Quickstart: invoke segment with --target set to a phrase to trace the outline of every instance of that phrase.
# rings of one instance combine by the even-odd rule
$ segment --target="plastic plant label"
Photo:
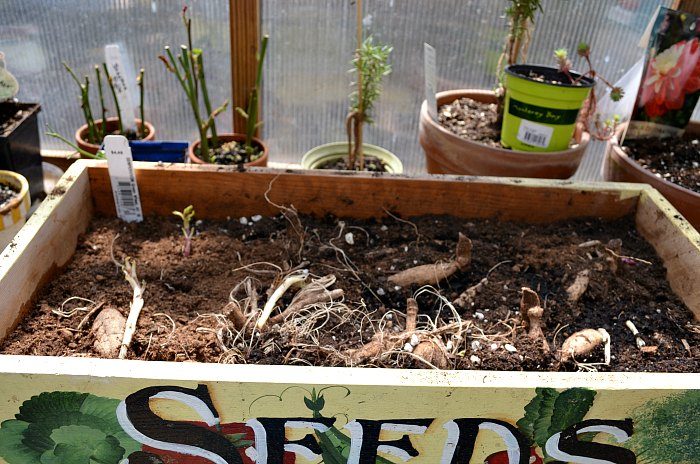
[[[5,68],[4,54],[0,51],[0,102],[13,98],[16,96],[19,90],[19,85],[17,79]]]
[[[123,122],[124,129],[136,132],[136,124],[134,119],[135,111],[125,66],[123,62],[121,51],[119,45],[114,44],[105,46],[105,61],[113,82],[120,108]]]
[[[523,143],[542,148],[547,148],[550,142],[554,129],[555,128],[539,124],[526,120],[522,120],[518,130],[517,139]]]
[[[436,66],[436,52],[435,48],[424,42],[424,62],[425,84],[425,97],[427,102],[429,115],[435,120],[437,120],[437,106],[436,95],[437,89]]]
[[[108,164],[108,169],[117,215],[121,219],[127,222],[141,222],[143,217],[138,187],[135,179],[132,156],[128,141],[124,136],[116,135],[107,135],[104,139],[104,149]]]

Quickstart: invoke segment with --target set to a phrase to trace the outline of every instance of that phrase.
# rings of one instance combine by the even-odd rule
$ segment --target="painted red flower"
[[[244,464],[255,464],[254,460],[250,458],[245,454],[245,450],[254,444],[254,430],[243,423],[229,423],[227,424],[222,424],[219,433],[223,434],[237,446],[240,455]],[[204,458],[189,456],[170,451],[164,451],[143,445],[142,449],[146,452],[152,453],[160,457],[164,464],[211,464],[210,460]],[[295,464],[297,456],[293,453],[285,452],[284,459],[284,464]],[[217,431],[215,427],[208,427],[205,423],[199,422],[194,422],[191,424],[207,428],[213,431]]]
[[[508,451],[501,451],[496,453],[495,453],[488,456],[483,464],[509,464]],[[543,464],[543,459],[536,453],[536,448],[532,447],[531,450],[531,455],[529,460],[529,464]]]
[[[658,117],[670,110],[677,110],[683,107],[685,100],[685,95],[700,89],[700,48],[697,37],[689,41],[682,41],[677,43],[655,56],[649,63],[641,89],[640,106],[644,108],[647,115],[651,117]]]

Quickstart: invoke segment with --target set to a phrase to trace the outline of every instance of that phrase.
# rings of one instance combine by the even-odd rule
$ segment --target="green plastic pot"
[[[315,147],[303,155],[301,162],[303,169],[318,169],[319,166],[327,162],[347,156],[348,150],[348,142],[336,142]],[[387,172],[397,174],[403,173],[403,166],[401,161],[396,155],[385,149],[371,144],[363,143],[363,149],[365,156],[373,156],[384,162],[387,168]]]
[[[567,149],[573,135],[579,112],[594,85],[594,80],[587,77],[581,78],[578,84],[560,83],[569,81],[568,77],[552,67],[528,65],[512,65],[507,68],[505,81],[506,93],[504,116],[502,128],[501,143],[504,147],[525,151],[544,152],[562,151]],[[544,82],[528,76],[531,74],[544,77]],[[573,79],[578,79],[581,75],[571,72]]]

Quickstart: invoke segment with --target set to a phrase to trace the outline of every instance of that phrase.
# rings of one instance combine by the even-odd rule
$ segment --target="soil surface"
[[[4,207],[6,203],[16,197],[20,190],[16,190],[15,187],[7,184],[0,183],[0,210]]]
[[[444,128],[465,139],[481,143],[493,147],[501,148],[500,139],[501,126],[498,120],[497,104],[482,103],[469,98],[462,98],[440,108],[438,114],[438,121]]]
[[[388,172],[386,164],[379,158],[372,156],[365,156],[365,161],[364,172]],[[350,170],[350,169],[347,157],[344,157],[323,163],[317,167],[317,169],[334,170]],[[354,170],[359,170],[359,162],[357,162]]]
[[[0,106],[0,136],[8,136],[15,126],[25,118],[31,111],[19,108],[15,103],[2,103]]]
[[[623,149],[631,158],[635,160],[643,167],[653,172],[656,176],[686,188],[700,193],[700,140],[691,137],[683,139],[660,139],[626,140]]]
[[[211,150],[214,164],[225,165],[241,165],[252,162],[260,158],[263,154],[263,150],[259,146],[255,145],[250,147],[246,147],[245,144],[237,141],[231,141],[223,144],[215,149]],[[197,156],[202,160],[201,152],[198,151]]]
[[[528,225],[459,219],[450,217],[388,218],[378,221],[297,216],[287,210],[287,216],[236,218],[220,222],[198,221],[190,257],[183,259],[180,226],[176,218],[147,218],[143,224],[126,224],[112,218],[96,218],[80,241],[75,256],[59,275],[41,290],[29,315],[1,346],[4,354],[95,356],[91,311],[98,302],[127,314],[133,292],[111,259],[110,250],[121,263],[127,255],[136,261],[138,277],[145,282],[145,305],[127,358],[140,359],[236,363],[428,367],[422,359],[411,352],[414,342],[432,341],[443,350],[445,368],[470,369],[576,371],[574,370],[700,372],[700,326],[669,287],[661,260],[635,230],[633,217],[608,223],[592,219],[549,225]],[[310,273],[307,282],[332,274],[328,291],[342,289],[345,294],[312,306],[308,305],[279,322],[264,324],[261,332],[236,329],[234,314],[243,313],[248,329],[257,324],[261,309],[272,292],[290,272],[299,277],[302,268]],[[397,272],[419,265],[453,261],[459,231],[472,239],[471,263],[431,289],[411,284],[401,289],[386,280]],[[561,363],[558,358],[563,341],[575,331],[603,328],[611,335],[611,363],[603,366],[603,345],[573,362]],[[544,312],[542,327],[546,341],[529,339],[518,311],[523,286],[538,292]],[[387,343],[382,353],[360,360],[350,351],[369,343],[378,332]],[[570,302],[566,290],[583,270],[589,271],[590,283],[578,302]],[[415,295],[419,310],[416,332],[405,334],[407,299]],[[464,308],[445,304],[481,281],[481,288]],[[643,353],[625,322],[632,321],[649,348]],[[287,308],[299,290],[292,285],[275,306]]]

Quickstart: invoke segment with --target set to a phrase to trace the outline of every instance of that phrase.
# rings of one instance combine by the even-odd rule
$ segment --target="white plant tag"
[[[435,48],[424,42],[424,63],[425,85],[425,97],[427,102],[429,115],[435,120],[437,120],[437,105],[436,96],[437,88],[436,65],[436,52]]]
[[[547,148],[553,134],[554,128],[536,123],[526,120],[522,120],[518,130],[517,139],[526,144],[542,148]]]
[[[141,222],[143,218],[138,187],[135,179],[132,156],[128,141],[124,136],[116,135],[107,135],[104,139],[104,149],[108,164],[108,170],[118,218],[128,222]]]
[[[129,84],[128,78],[125,66],[119,46],[115,44],[105,46],[105,61],[113,82],[120,108],[123,122],[124,130],[136,131],[135,114],[135,109],[132,98],[131,86]]]

